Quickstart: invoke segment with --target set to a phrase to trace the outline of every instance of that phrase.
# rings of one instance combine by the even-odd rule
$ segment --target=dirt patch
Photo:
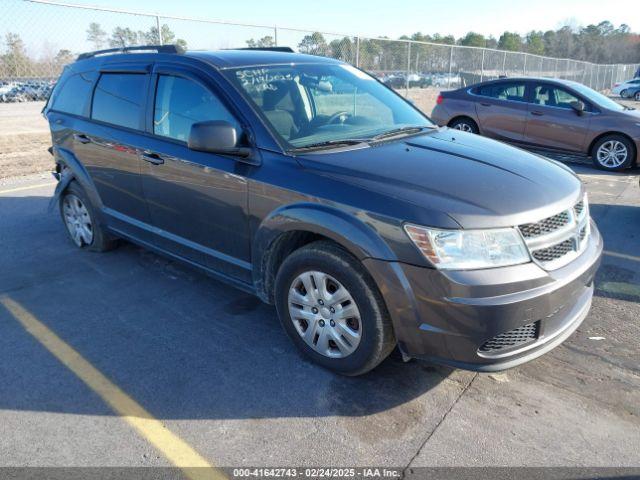
[[[40,112],[45,102],[30,102],[26,103],[14,103],[0,104],[0,179],[23,176],[52,170],[53,166],[52,156],[46,150],[51,144],[50,135],[47,123]]]

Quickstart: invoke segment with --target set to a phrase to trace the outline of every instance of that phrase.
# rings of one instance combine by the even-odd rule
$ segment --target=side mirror
[[[252,151],[250,148],[242,147],[238,147],[238,133],[235,127],[228,122],[215,120],[194,123],[191,127],[190,134],[188,140],[188,149],[199,151],[227,155],[245,157],[249,157]]]
[[[581,101],[572,101],[570,105],[579,116],[583,115],[584,111],[585,111],[585,104]]]

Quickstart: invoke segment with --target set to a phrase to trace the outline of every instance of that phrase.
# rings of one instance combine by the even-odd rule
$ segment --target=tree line
[[[74,53],[68,49],[59,49],[57,53],[49,52],[43,52],[37,60],[28,55],[25,44],[20,35],[9,31],[4,38],[4,51],[0,56],[0,78],[15,77],[55,77],[59,75],[65,65],[72,62],[75,57]],[[119,48],[142,45],[176,44],[186,49],[188,43],[183,39],[177,37],[167,24],[161,25],[159,32],[156,26],[151,27],[147,30],[134,30],[128,27],[115,27],[110,35],[97,22],[89,23],[86,33],[86,39],[96,51],[107,48]]]
[[[398,40],[410,40],[440,44],[490,48],[501,50],[527,53],[558,58],[567,58],[595,63],[640,63],[640,35],[630,31],[629,25],[623,24],[616,27],[609,21],[602,21],[596,25],[592,24],[577,28],[566,25],[556,30],[541,31],[533,30],[524,35],[513,32],[506,31],[497,38],[471,31],[459,38],[449,35],[415,33],[409,36],[403,35]],[[354,55],[355,47],[354,37],[346,37],[329,41],[318,31],[305,36],[297,46],[300,52],[325,55],[348,60]],[[394,53],[400,48],[392,42],[360,39],[361,52],[367,57]],[[274,37],[266,36],[257,40],[251,39],[246,43],[251,47],[266,47],[275,45]]]
[[[449,35],[415,33],[409,36],[403,35],[398,39],[428,42],[446,46],[456,45],[493,48],[506,51],[522,52],[559,58],[568,58],[596,63],[640,63],[640,35],[632,32],[626,24],[615,27],[609,20],[583,27],[564,26],[556,30],[540,31],[534,30],[524,35],[507,31],[497,38],[474,32],[470,32],[459,38]],[[300,52],[334,57],[354,64],[357,56],[360,66],[364,68],[387,70],[404,69],[407,61],[406,44],[384,40],[360,39],[357,54],[355,37],[336,38],[328,41],[321,32],[313,32],[303,37],[297,46]],[[64,65],[74,60],[74,54],[68,48],[41,54],[38,59],[30,57],[23,41],[17,33],[7,32],[4,39],[4,49],[0,50],[0,77],[56,76]],[[187,48],[187,41],[177,37],[167,24],[151,27],[147,30],[137,30],[117,25],[109,34],[99,23],[91,22],[86,30],[86,39],[95,50],[150,44],[177,44]],[[426,45],[415,45],[412,49],[412,63],[420,68],[436,70],[444,68],[449,59],[448,48]],[[251,39],[246,42],[249,47],[267,47],[276,45],[274,37],[266,36],[258,39]],[[464,58],[456,58],[460,64],[464,64]],[[460,51],[455,54],[462,57],[466,52]],[[474,62],[470,51],[469,61]]]

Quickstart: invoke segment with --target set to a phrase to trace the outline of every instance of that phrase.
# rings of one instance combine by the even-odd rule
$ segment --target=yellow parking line
[[[620,258],[628,260],[640,262],[640,257],[631,255],[614,252],[604,250],[606,251],[603,251],[604,255]]]
[[[210,479],[220,480],[227,478],[223,472],[215,468],[189,445],[165,426],[91,364],[85,358],[17,302],[6,296],[2,296],[0,302],[33,337],[98,395],[119,415],[143,437],[155,447],[174,465],[182,470],[188,478],[193,480]]]
[[[48,183],[19,187],[9,189],[5,190],[0,190],[0,195],[8,193],[11,193],[23,191],[55,185],[57,183],[53,182],[48,182]]]

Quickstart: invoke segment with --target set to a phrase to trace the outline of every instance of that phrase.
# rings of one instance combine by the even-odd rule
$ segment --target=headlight
[[[443,230],[423,227],[409,224],[405,224],[404,228],[409,237],[423,255],[439,269],[477,269],[497,267],[526,263],[530,261],[529,253],[519,232],[514,228],[479,230]]]

